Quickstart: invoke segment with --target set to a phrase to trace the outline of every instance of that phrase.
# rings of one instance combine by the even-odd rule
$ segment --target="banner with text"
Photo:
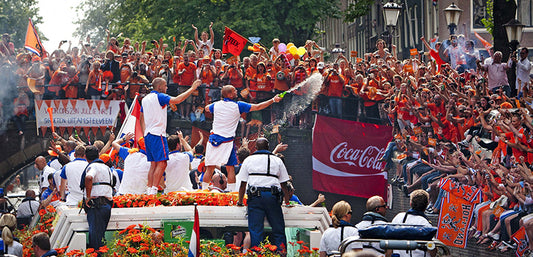
[[[474,205],[473,203],[452,193],[448,193],[447,196],[442,199],[438,224],[437,240],[438,239],[448,246],[452,246],[461,248],[465,248],[467,244],[467,235],[473,213]]]
[[[385,163],[377,161],[383,156],[388,142],[392,139],[392,127],[344,120],[317,115],[316,121],[313,130],[313,186],[315,190],[367,198],[376,195],[386,198],[387,173],[382,171]]]
[[[37,126],[44,134],[47,128],[50,128],[52,125],[63,130],[66,128],[103,129],[116,126],[116,121],[120,108],[120,101],[108,100],[36,100],[35,103],[36,120]],[[48,111],[50,107],[52,115],[50,115]],[[53,122],[51,122],[51,117],[53,117]]]

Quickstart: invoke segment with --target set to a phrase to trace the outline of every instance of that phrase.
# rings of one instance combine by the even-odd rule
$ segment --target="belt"
[[[267,191],[270,192],[272,191],[272,188],[270,187],[257,187],[257,189],[258,191],[267,192]]]

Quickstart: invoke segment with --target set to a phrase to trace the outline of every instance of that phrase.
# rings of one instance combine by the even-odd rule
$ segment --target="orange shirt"
[[[286,91],[289,90],[289,77],[288,79],[289,73],[289,69],[275,68],[274,67],[275,74],[274,85],[274,89],[282,91]],[[279,72],[281,72],[284,74],[284,78],[283,80],[279,80],[278,77]]]
[[[183,86],[184,85],[191,86],[194,81],[195,75],[195,73],[197,68],[195,64],[191,62],[190,61],[188,65],[186,65],[182,62],[178,64],[178,69],[177,67],[178,72],[184,69],[185,69],[185,72],[180,76],[179,81],[178,83]]]

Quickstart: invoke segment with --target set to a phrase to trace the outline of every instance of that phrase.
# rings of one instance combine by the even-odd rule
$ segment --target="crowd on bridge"
[[[281,100],[275,95],[289,90],[313,74],[323,75],[323,86],[311,108],[320,114],[343,118],[348,112],[361,121],[378,121],[383,118],[392,127],[394,139],[390,142],[382,159],[386,171],[396,172],[395,178],[390,182],[412,198],[422,194],[419,189],[429,192],[429,203],[425,212],[415,210],[410,212],[422,217],[439,213],[441,201],[447,192],[438,185],[444,179],[482,190],[482,202],[475,207],[475,219],[468,235],[480,243],[503,252],[517,246],[509,237],[521,227],[525,227],[528,238],[533,238],[533,206],[531,165],[533,161],[533,94],[527,48],[522,48],[503,61],[502,52],[488,49],[490,56],[482,59],[474,41],[463,35],[454,35],[442,42],[421,38],[427,54],[418,54],[401,60],[394,45],[387,46],[384,40],[377,40],[375,51],[353,61],[341,54],[326,61],[324,49],[315,42],[308,39],[304,54],[290,54],[280,39],[273,39],[271,47],[256,47],[251,55],[243,58],[227,57],[214,47],[214,34],[211,27],[199,35],[193,24],[195,39],[179,42],[171,50],[162,40],[136,43],[127,38],[121,43],[109,35],[106,43],[91,44],[89,37],[77,47],[68,43],[68,50],[55,50],[45,58],[15,49],[5,33],[0,44],[3,83],[19,94],[13,99],[2,99],[4,113],[13,112],[13,120],[19,124],[32,115],[32,99],[115,99],[130,103],[138,92],[142,97],[149,96],[152,87],[161,93],[163,85],[168,86],[169,103],[177,102],[177,118],[194,120],[215,119],[216,127],[217,103],[222,98],[238,99],[252,104],[237,106],[241,112],[250,113],[247,119],[269,124],[280,115],[279,106],[291,100]],[[229,179],[232,185],[230,190],[239,190],[234,171],[214,172],[215,164],[203,164],[213,168],[205,173],[198,172],[206,145],[189,146],[187,138],[180,134],[168,137],[168,149],[171,157],[175,150],[188,165],[168,164],[164,180],[150,181],[148,172],[157,172],[146,155],[143,141],[128,145],[132,135],[117,139],[112,136],[107,143],[95,141],[99,159],[116,167],[112,172],[117,177],[116,194],[148,193],[186,188],[210,187],[196,178],[209,173],[212,190],[225,190]],[[81,162],[86,150],[85,143],[76,138],[65,140],[55,135],[62,150],[53,145],[51,153],[59,158],[50,162],[35,160],[42,173],[41,187],[50,191],[43,199],[77,205],[83,194],[68,187],[69,195],[59,181],[68,180],[63,173],[61,164]],[[291,121],[294,126],[309,127],[312,121],[311,112],[305,112]],[[229,127],[223,127],[213,141],[223,144],[235,134],[223,135]],[[180,169],[192,176],[172,178],[171,169]],[[231,166],[243,161],[247,150],[239,151]],[[344,224],[340,220],[352,211],[344,205],[336,225]],[[383,205],[373,206],[369,211],[379,211]],[[290,95],[307,94],[297,90]],[[14,103],[9,111],[6,102]],[[161,184],[163,188],[146,187]],[[124,176],[130,171],[136,176]],[[105,154],[113,148],[112,155]]]

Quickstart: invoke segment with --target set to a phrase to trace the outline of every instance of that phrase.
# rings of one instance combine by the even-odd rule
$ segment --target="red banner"
[[[461,198],[450,192],[448,196],[442,199],[441,209],[439,218],[438,227],[437,238],[446,245],[456,247],[465,248],[467,243],[467,232],[472,218],[474,206],[472,203]]]
[[[313,186],[314,190],[367,198],[376,195],[386,198],[387,173],[381,171],[386,163],[376,161],[382,157],[388,143],[392,138],[392,127],[344,120],[317,115],[316,121],[313,130]]]
[[[227,27],[225,27],[225,32],[223,40],[223,44],[222,53],[230,53],[235,56],[241,55],[240,54],[246,45],[247,39],[243,37]]]

